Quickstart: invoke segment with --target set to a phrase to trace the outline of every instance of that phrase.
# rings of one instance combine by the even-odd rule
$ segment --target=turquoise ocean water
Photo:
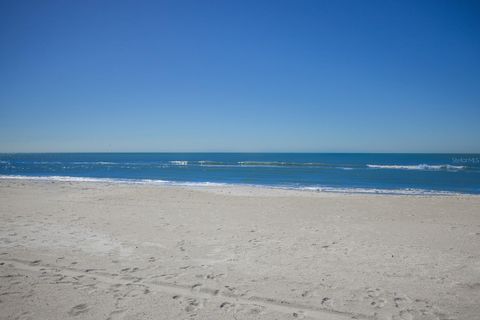
[[[417,194],[434,194],[457,193],[480,194],[480,154],[409,154],[325,153],[42,153],[34,154],[0,154],[0,178],[33,179],[105,181],[155,184],[164,185],[212,185],[232,184],[249,185],[342,192]]]

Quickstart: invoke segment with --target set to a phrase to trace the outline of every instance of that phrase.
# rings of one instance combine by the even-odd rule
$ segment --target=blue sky
[[[216,151],[371,152],[480,152],[480,5],[478,1],[209,1],[0,1],[0,152],[109,151]]]

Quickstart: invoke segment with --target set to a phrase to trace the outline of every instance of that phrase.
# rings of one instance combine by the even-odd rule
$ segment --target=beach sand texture
[[[338,194],[242,187],[215,187],[191,188],[102,183],[1,180],[0,185],[0,319],[336,319],[480,319],[480,196],[406,196]]]

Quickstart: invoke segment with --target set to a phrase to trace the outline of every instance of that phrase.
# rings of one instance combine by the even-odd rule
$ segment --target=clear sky
[[[220,1],[30,1],[0,0],[0,152],[101,151],[206,151],[383,152],[480,152],[480,1],[359,1],[301,1],[228,0]]]

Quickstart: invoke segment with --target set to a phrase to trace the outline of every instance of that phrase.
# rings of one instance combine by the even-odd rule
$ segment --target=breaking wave
[[[234,186],[245,187],[291,190],[332,193],[355,194],[372,194],[395,195],[422,195],[426,196],[445,195],[460,195],[461,193],[446,191],[409,188],[397,189],[365,188],[358,188],[318,186],[300,186],[276,185],[278,186],[255,184],[227,183],[205,182],[172,181],[156,179],[130,179],[108,178],[81,177],[65,176],[34,176],[12,175],[0,175],[0,179],[13,180],[53,181],[54,182],[87,182],[112,183],[142,185],[173,186],[198,187],[236,187]]]
[[[465,166],[456,166],[447,164],[437,165],[420,164],[416,165],[381,165],[367,164],[368,169],[369,168],[376,169],[390,169],[409,170],[413,170],[436,171],[442,170],[451,171],[456,171],[465,169]]]

